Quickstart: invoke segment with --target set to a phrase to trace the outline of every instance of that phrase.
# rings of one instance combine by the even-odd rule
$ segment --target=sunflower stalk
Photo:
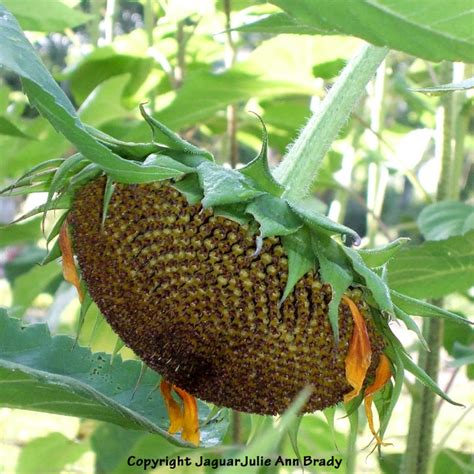
[[[429,389],[421,385],[418,380],[416,387],[420,397],[413,398],[411,410],[406,452],[401,465],[400,473],[409,472],[415,474],[426,474],[430,471],[432,450],[432,445],[435,417],[435,394]],[[441,169],[436,196],[438,201],[446,199],[450,196],[450,189],[453,161],[453,119],[454,99],[452,94],[446,94],[441,98],[440,111],[442,115],[438,123],[438,133],[436,146],[441,164]],[[423,320],[423,333],[431,352],[420,351],[418,364],[435,382],[438,378],[440,352],[442,345],[444,324],[442,320],[433,318]],[[443,63],[441,83],[449,82],[452,78],[453,67],[451,63]],[[439,307],[443,302],[439,300],[434,303]]]
[[[318,109],[309,120],[275,172],[276,179],[287,187],[284,195],[287,199],[298,200],[308,195],[316,179],[318,170],[325,155],[362,95],[368,83],[374,75],[387,54],[388,49],[371,46],[364,46],[360,52],[349,62],[327,96]]]

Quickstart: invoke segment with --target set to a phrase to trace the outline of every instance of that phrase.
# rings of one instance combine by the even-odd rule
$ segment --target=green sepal
[[[45,219],[54,195],[64,188],[67,180],[72,174],[73,177],[77,173],[79,169],[84,167],[84,163],[88,160],[80,153],[71,156],[62,163],[56,171],[50,186],[43,214],[43,223]]]
[[[66,211],[57,219],[47,237],[46,242],[47,246],[59,233],[61,228],[69,213],[69,211]]]
[[[363,278],[368,288],[371,292],[378,306],[381,310],[393,313],[393,306],[388,286],[379,275],[366,266],[365,262],[356,250],[346,247],[341,247],[351,262],[355,272]]]
[[[307,228],[303,227],[292,234],[288,235],[282,237],[282,243],[288,258],[288,267],[287,282],[281,299],[279,305],[281,306],[290,293],[292,292],[297,282],[307,273],[315,268],[316,263],[311,245],[311,237]]]
[[[80,313],[78,323],[77,322],[76,335],[74,345],[76,345],[78,341],[85,319],[86,314],[92,303],[92,298],[89,293],[85,288],[84,284],[81,281],[81,287],[84,294],[84,298],[81,304],[80,309]]]
[[[119,336],[117,336],[116,339],[115,343],[110,359],[110,365],[112,365],[115,358],[115,357],[119,352],[125,345],[125,344]]]
[[[325,417],[333,439],[333,442],[337,450],[339,451],[337,444],[336,433],[335,425],[336,405],[328,407],[326,409],[322,410],[322,412]]]
[[[101,229],[103,229],[108,213],[109,204],[115,189],[115,184],[112,179],[108,176],[107,177],[104,192],[103,198],[103,202],[101,222]]]
[[[301,228],[303,223],[299,217],[293,213],[286,201],[268,194],[264,194],[255,198],[246,206],[246,211],[251,214],[260,225],[260,234],[263,238],[277,235],[281,236],[293,234]]]
[[[398,353],[394,350],[390,344],[384,350],[392,365],[392,374],[394,381],[390,402],[384,414],[380,420],[380,427],[379,431],[381,438],[383,438],[394,410],[403,388],[404,383],[405,373],[403,362]]]
[[[464,406],[461,404],[453,401],[437,384],[426,372],[413,361],[400,342],[388,327],[385,331],[385,335],[392,344],[394,350],[396,351],[403,363],[404,368],[415,376],[420,382],[449,403],[458,406]]]
[[[265,193],[257,189],[252,181],[237,171],[225,168],[212,162],[203,162],[197,167],[200,183],[204,193],[204,198],[201,205],[206,208],[218,205],[222,205],[238,203],[249,201]]]
[[[175,177],[170,175],[170,178],[174,178],[191,173],[195,173],[194,167],[188,166],[181,161],[174,159],[169,156],[165,154],[152,154],[147,157],[143,163],[143,167],[148,167],[155,166],[161,168],[168,169],[176,173]]]
[[[69,182],[69,185],[65,191],[65,193],[73,195],[77,189],[92,180],[103,174],[102,168],[98,165],[94,163],[89,163],[78,173],[71,178]]]
[[[303,465],[303,459],[299,448],[298,441],[298,436],[302,419],[302,416],[296,416],[289,424],[288,430],[288,434],[292,448],[296,457],[301,465]]]
[[[52,247],[44,258],[41,262],[40,264],[41,266],[46,265],[51,262],[57,259],[61,256],[61,249],[60,249],[58,240],[56,240]]]
[[[0,190],[0,195],[5,194],[12,191],[14,188],[18,187],[18,183],[22,180],[29,178],[36,174],[38,174],[43,171],[52,169],[54,171],[66,160],[62,159],[51,159],[34,166],[25,173],[13,183],[6,187]]]
[[[63,194],[52,200],[48,210],[70,209],[72,202],[71,196],[67,194]],[[33,216],[43,213],[45,209],[45,203],[36,207],[30,211],[11,222],[10,224],[14,224]]]
[[[185,176],[178,180],[173,183],[173,187],[186,197],[187,201],[189,205],[194,205],[200,203],[204,196],[202,189],[199,182],[199,178],[197,174],[193,173]]]
[[[248,225],[252,222],[252,219],[246,211],[246,206],[244,202],[240,204],[233,204],[222,206],[213,206],[213,212],[215,216],[221,216],[234,221],[241,225],[241,226]]]
[[[124,158],[141,161],[153,153],[160,153],[167,149],[166,147],[160,146],[154,143],[147,143],[125,142],[117,139],[89,125],[84,124],[84,128],[100,143],[110,149],[114,153]]]
[[[245,166],[239,169],[239,172],[250,178],[257,183],[260,188],[274,196],[279,197],[283,194],[286,188],[276,181],[272,174],[268,164],[268,134],[264,123],[259,115],[255,114],[261,122],[262,128],[262,145],[258,156]]]
[[[143,117],[152,130],[153,140],[154,142],[157,137],[160,134],[170,141],[172,145],[171,148],[174,149],[195,155],[201,155],[205,157],[210,161],[214,161],[212,154],[204,150],[199,148],[183,139],[176,133],[154,118],[147,113],[142,103],[140,105],[140,111]]]
[[[404,245],[411,240],[408,238],[399,238],[383,246],[372,249],[362,249],[356,250],[360,255],[368,267],[373,268],[379,267],[385,265],[400,249]]]
[[[400,293],[394,290],[390,290],[391,297],[394,304],[407,313],[413,315],[424,317],[432,317],[450,320],[462,324],[474,324],[473,322],[456,314],[428,303],[408,296]]]
[[[411,316],[404,311],[400,308],[394,304],[394,311],[397,318],[404,322],[405,326],[416,334],[422,346],[426,351],[430,351],[429,347],[420,329],[416,323],[411,317]]]
[[[326,248],[315,236],[312,236],[312,242],[313,248],[317,256],[319,262],[320,272],[322,282],[331,285],[332,297],[328,309],[328,317],[332,328],[335,345],[339,343],[339,328],[338,324],[339,314],[339,306],[343,295],[353,281],[353,276],[347,269],[341,266],[333,260],[329,259],[325,252]]]
[[[288,201],[289,205],[295,213],[299,215],[310,228],[318,232],[326,232],[332,234],[338,234],[344,237],[348,236],[352,238],[354,243],[357,244],[360,242],[360,237],[353,229],[333,221],[324,215],[318,212],[305,201],[294,202],[292,201]]]

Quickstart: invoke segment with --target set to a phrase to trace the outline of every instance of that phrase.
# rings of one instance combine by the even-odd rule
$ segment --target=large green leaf
[[[437,298],[455,292],[466,290],[474,285],[474,230],[462,236],[451,237],[445,240],[426,242],[418,246],[402,249],[388,264],[388,280],[391,288],[401,293],[418,298]]]
[[[89,448],[89,443],[83,440],[79,442],[68,438],[61,433],[54,432],[43,437],[34,439],[26,444],[21,450],[16,467],[16,474],[31,474],[38,471],[38,467],[47,460],[48,464],[48,474],[59,474],[64,471],[67,465],[76,462]]]
[[[364,39],[373,44],[403,51],[422,58],[433,61],[449,60],[453,61],[474,62],[474,38],[472,34],[472,27],[474,20],[474,13],[471,0],[418,0],[414,2],[395,0],[302,0],[298,1],[288,0],[271,0],[300,24],[323,30],[328,34],[339,33],[353,35]]]
[[[81,151],[83,155],[119,181],[129,182],[158,179],[177,176],[176,172],[167,168],[155,167],[144,168],[138,163],[120,158],[100,143],[87,131],[77,115],[71,103],[65,94],[56,83],[36,54],[33,48],[24,35],[14,17],[4,7],[0,5],[0,52],[0,63],[23,78],[23,86],[31,102],[51,123],[60,132]]]
[[[63,31],[67,28],[73,28],[87,22],[92,19],[92,16],[75,9],[68,7],[62,0],[1,0],[1,2],[7,9],[13,13],[24,30],[47,32]]]
[[[137,361],[123,361],[116,355],[112,364],[110,355],[102,353],[91,353],[88,348],[74,346],[74,339],[64,336],[51,337],[45,324],[38,324],[22,327],[19,320],[9,318],[3,309],[0,313],[0,379],[2,383],[0,394],[0,404],[7,407],[34,410],[106,421],[126,428],[157,433],[175,444],[186,445],[178,437],[168,434],[167,427],[169,422],[164,403],[157,389],[160,380],[159,375],[150,370],[144,374],[138,387],[137,382],[141,372],[141,364]],[[223,416],[201,428],[201,444],[213,445],[219,442],[228,426]],[[210,411],[205,404],[199,402],[199,412],[201,426]],[[22,390],[17,390],[21,384]]]
[[[417,222],[421,232],[426,240],[442,240],[457,235],[462,235],[470,230],[474,229],[474,207],[470,205],[457,201],[448,200],[435,203],[429,205],[424,208],[418,217]]]
[[[0,116],[0,135],[4,135],[22,138],[26,139],[30,139],[33,137],[30,137],[17,127],[16,125],[6,118]]]
[[[7,226],[0,226],[0,248],[9,245],[19,245],[30,242],[35,242],[41,237],[40,218],[35,218],[24,222]]]

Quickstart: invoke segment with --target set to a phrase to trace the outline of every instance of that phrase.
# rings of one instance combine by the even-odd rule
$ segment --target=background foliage
[[[68,99],[76,106],[80,120],[122,140],[149,141],[149,130],[141,118],[137,106],[145,101],[156,117],[194,143],[213,152],[218,161],[236,166],[250,161],[261,147],[261,126],[249,110],[261,115],[268,129],[271,161],[276,165],[299,130],[336,79],[343,66],[365,40],[393,49],[325,159],[314,190],[318,206],[334,219],[357,230],[366,245],[381,245],[398,237],[410,237],[411,243],[390,262],[390,285],[417,298],[445,298],[445,307],[467,317],[473,311],[474,213],[472,202],[473,111],[472,82],[474,57],[471,0],[460,0],[448,4],[434,0],[418,0],[415,7],[408,2],[337,0],[292,1],[203,0],[199,2],[146,0],[0,0],[15,17],[65,94],[55,116],[57,126],[79,149],[96,146],[70,121]],[[0,230],[1,261],[0,304],[26,323],[44,323],[24,329],[0,314],[0,406],[0,435],[0,472],[32,473],[44,459],[51,459],[51,472],[127,472],[127,455],[151,457],[182,455],[214,457],[249,454],[294,456],[291,417],[282,420],[275,431],[273,419],[247,415],[232,419],[226,434],[228,414],[201,405],[204,445],[220,445],[193,450],[171,444],[163,430],[167,423],[160,398],[153,389],[158,378],[150,372],[143,374],[132,353],[121,345],[93,304],[82,316],[73,290],[63,281],[59,264],[39,266],[47,251],[38,217]],[[0,56],[10,70],[0,70],[0,177],[5,186],[36,163],[74,154],[75,150],[29,103],[22,91],[35,91],[35,106],[44,110],[51,84],[27,49],[12,55],[3,47]],[[440,383],[455,400],[469,406],[464,411],[439,402],[433,468],[437,472],[471,472],[468,415],[474,401],[465,386],[474,376],[473,332],[445,323]],[[300,455],[345,457],[349,442],[347,422],[337,410],[333,430],[322,414],[306,415],[301,422],[298,443]],[[408,380],[386,436],[394,445],[384,449],[384,458],[359,456],[357,466],[344,462],[339,472],[398,472],[405,447],[410,401],[416,388]],[[449,175],[440,175],[449,182],[443,202],[435,202],[443,149],[443,111],[449,110],[453,161]],[[42,193],[33,196],[1,198],[1,222],[9,222],[45,201]],[[405,345],[415,353],[419,348],[412,331],[394,328]],[[75,336],[80,321],[79,345],[90,345],[93,363],[85,364],[87,349],[71,348],[75,340],[47,333]],[[18,33],[1,23],[5,14],[0,11],[0,45]],[[69,414],[78,418],[19,411],[14,408]],[[96,161],[106,163],[107,155],[97,147]],[[363,450],[368,433],[360,437],[357,448]],[[56,359],[55,347],[66,358]],[[459,61],[452,66],[439,60]],[[67,393],[68,407],[61,409]]]

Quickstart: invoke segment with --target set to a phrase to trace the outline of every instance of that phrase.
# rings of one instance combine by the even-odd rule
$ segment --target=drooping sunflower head
[[[372,422],[371,403],[374,393],[395,376],[398,387],[405,367],[426,382],[428,377],[413,364],[389,329],[389,317],[396,316],[410,326],[414,324],[407,313],[416,306],[419,312],[452,318],[456,316],[391,291],[383,278],[383,266],[403,242],[398,241],[375,251],[358,251],[348,245],[359,240],[355,231],[331,221],[307,205],[285,199],[285,188],[275,181],[266,162],[266,134],[260,155],[240,171],[227,169],[214,163],[210,155],[183,140],[143,112],[155,135],[161,132],[172,145],[122,143],[97,131],[91,130],[101,142],[117,154],[117,168],[112,165],[106,170],[88,162],[82,154],[39,165],[10,188],[23,193],[46,189],[49,193],[48,201],[38,212],[60,207],[67,209],[47,240],[60,234],[46,262],[62,254],[65,278],[77,286],[85,306],[93,300],[122,340],[150,367],[163,375],[162,391],[171,417],[171,432],[182,430],[184,440],[199,443],[195,397],[241,411],[263,414],[281,414],[306,385],[314,387],[303,411],[320,410],[344,401],[353,409],[365,398],[369,423],[376,439],[381,442]],[[380,422],[382,436],[397,395],[397,390]],[[170,396],[173,389],[182,400],[181,406]],[[77,255],[78,273],[72,257]]]

